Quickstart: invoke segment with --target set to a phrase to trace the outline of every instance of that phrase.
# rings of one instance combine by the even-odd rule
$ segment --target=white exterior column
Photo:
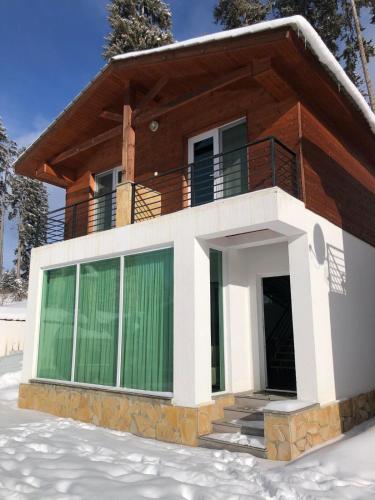
[[[226,359],[228,362],[227,370],[228,378],[226,388],[228,392],[236,393],[254,389],[252,354],[255,347],[252,343],[250,320],[252,317],[250,310],[249,279],[249,271],[250,263],[243,251],[231,249],[227,251],[227,281],[225,289],[225,299],[224,303],[226,323],[227,343],[226,341],[227,353]]]
[[[210,313],[210,271],[209,250],[204,242],[200,242],[190,234],[175,240],[174,253],[174,391],[173,404],[180,406],[193,407],[211,402],[211,336]]]
[[[24,349],[21,379],[21,383],[28,383],[30,379],[36,377],[38,348],[39,318],[42,296],[43,277],[40,268],[40,263],[39,256],[41,252],[39,248],[32,250],[30,266],[28,294],[27,307],[27,315],[24,330]]]
[[[297,385],[297,399],[323,403],[335,400],[335,392],[329,312],[329,300],[324,266],[320,266],[316,261],[307,234],[303,234],[289,242],[289,261],[293,318],[294,339]]]

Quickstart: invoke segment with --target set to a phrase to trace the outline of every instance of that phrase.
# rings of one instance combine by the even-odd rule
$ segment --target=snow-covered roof
[[[183,41],[153,49],[132,52],[115,56],[112,59],[116,61],[132,59],[152,54],[173,51],[184,48],[192,47],[222,40],[228,40],[251,34],[257,34],[278,29],[285,27],[289,27],[295,31],[299,36],[303,36],[307,44],[323,66],[337,82],[339,86],[346,90],[368,123],[373,133],[375,134],[375,116],[363,96],[347,75],[337,60],[330,51],[316,31],[304,17],[300,16],[292,16],[286,18],[262,22],[254,25],[220,32]]]
[[[0,320],[13,321],[26,321],[26,311],[27,301],[21,302],[16,302],[1,306],[0,307]]]

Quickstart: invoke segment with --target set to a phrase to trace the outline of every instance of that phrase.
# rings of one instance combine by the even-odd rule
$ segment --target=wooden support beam
[[[122,132],[123,137],[122,146],[122,182],[134,182],[135,162],[135,130],[133,124],[133,113],[136,102],[136,92],[134,84],[131,82],[127,82],[124,94],[123,119]]]
[[[60,187],[67,188],[74,184],[75,178],[73,172],[66,168],[62,169],[57,169],[50,165],[45,163],[37,168],[35,172],[36,177],[40,180],[49,183],[56,185]]]
[[[103,110],[100,115],[100,117],[106,119],[120,123],[122,123],[123,119],[123,118],[122,114],[117,113],[105,110]]]
[[[54,165],[93,147],[99,144],[117,136],[121,135],[122,129],[122,124],[115,127],[94,137],[83,142],[82,143],[67,150],[54,157],[49,163],[50,165]]]
[[[139,114],[135,119],[135,124],[137,125],[157,118],[188,103],[198,99],[214,91],[229,85],[234,82],[252,74],[252,65],[248,65],[248,66],[237,69],[225,75],[219,77],[187,93],[177,97],[166,103],[154,108],[145,111]]]
[[[265,58],[261,59],[255,59],[253,62],[253,77],[257,82],[261,86],[277,101],[280,102],[295,94],[293,89],[279,73],[276,68],[272,63],[270,58]]]
[[[169,79],[167,76],[163,76],[165,77],[160,78],[156,83],[143,97],[140,101],[137,106],[137,108],[134,113],[134,117],[138,115],[140,113],[141,109],[147,106],[158,94],[165,86],[167,83]]]

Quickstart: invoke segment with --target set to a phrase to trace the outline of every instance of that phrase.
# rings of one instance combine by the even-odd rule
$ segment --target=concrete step
[[[260,408],[257,408],[245,406],[232,405],[234,406],[224,407],[224,418],[226,421],[230,421],[234,420],[243,419],[251,416],[253,420],[263,420],[263,414]]]
[[[232,452],[247,453],[260,458],[266,458],[266,449],[264,443],[264,438],[257,436],[249,437],[251,436],[238,434],[239,435],[221,433],[220,435],[215,433],[203,436],[199,439],[199,446],[212,449],[223,449]],[[233,436],[235,436],[241,442],[232,442]],[[240,444],[242,443],[248,443],[246,444]]]
[[[239,433],[247,435],[259,436],[264,437],[264,419],[255,420],[251,415],[246,418],[236,419],[230,421],[223,419],[213,422],[213,433]]]
[[[260,409],[264,407],[264,406],[270,401],[266,399],[256,398],[252,396],[246,395],[236,395],[235,398],[235,406],[252,410],[256,410],[261,411]]]

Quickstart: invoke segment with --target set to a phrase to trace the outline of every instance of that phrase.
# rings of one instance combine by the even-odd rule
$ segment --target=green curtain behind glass
[[[76,267],[74,266],[46,271],[44,271],[41,314],[37,376],[43,378],[63,380],[71,380],[72,351],[73,339]]]
[[[124,288],[123,344],[121,386],[128,388],[167,392],[172,391],[173,387],[173,249],[157,251],[125,257]]]
[[[119,318],[119,300],[120,258],[85,264],[80,265],[79,303],[78,312],[76,357],[75,366],[75,381],[80,382],[112,386],[116,385],[118,324]]]
[[[222,266],[222,252],[210,249],[210,284],[211,318],[211,347],[212,369],[212,391],[216,392],[225,390],[224,345],[223,316],[223,289]]]

